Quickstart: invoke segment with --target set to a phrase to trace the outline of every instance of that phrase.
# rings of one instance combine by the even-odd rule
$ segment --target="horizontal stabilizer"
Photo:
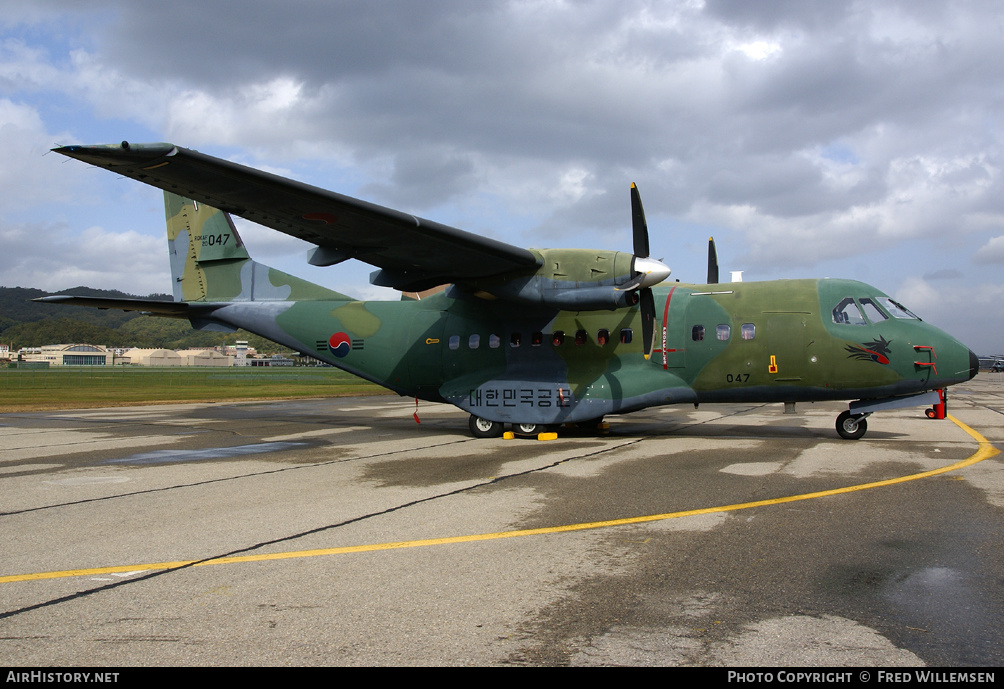
[[[209,307],[180,302],[140,299],[91,297],[86,297],[63,295],[55,295],[35,299],[32,301],[87,307],[95,307],[101,309],[114,309],[128,311],[135,311],[171,317],[187,318],[199,312],[212,310],[216,307]]]

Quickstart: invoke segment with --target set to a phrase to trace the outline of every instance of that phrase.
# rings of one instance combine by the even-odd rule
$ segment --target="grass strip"
[[[47,369],[0,369],[0,412],[117,406],[208,401],[258,400],[369,395],[388,393],[385,389],[338,369],[300,367],[280,368],[114,367],[54,367]]]

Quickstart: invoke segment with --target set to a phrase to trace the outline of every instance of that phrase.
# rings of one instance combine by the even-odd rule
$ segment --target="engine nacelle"
[[[493,280],[480,280],[470,286],[481,296],[537,306],[547,306],[564,310],[613,310],[633,306],[639,302],[638,288],[656,284],[669,275],[669,269],[655,259],[639,259],[625,252],[572,249],[531,250],[540,257],[541,266],[533,273]]]
[[[497,288],[488,293],[479,293],[483,296],[490,296],[512,302],[536,306],[547,306],[564,310],[582,311],[595,310],[613,310],[632,306],[638,303],[638,295],[636,291],[622,291],[613,286],[591,286],[577,287],[534,276],[521,285],[511,281],[501,288]]]

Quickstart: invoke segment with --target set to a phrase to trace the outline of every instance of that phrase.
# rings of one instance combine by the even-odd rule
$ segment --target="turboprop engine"
[[[646,219],[637,186],[632,183],[631,190],[633,253],[572,249],[531,250],[538,258],[538,268],[530,273],[498,279],[478,280],[466,286],[480,296],[487,298],[501,298],[536,305],[544,305],[566,310],[613,310],[640,304],[645,358],[649,356],[653,346],[655,307],[651,287],[665,280],[672,271],[660,261],[650,258],[650,246]]]
[[[663,281],[670,275],[670,269],[658,260],[615,251],[601,251],[581,249],[530,250],[538,256],[541,267],[529,275],[508,277],[502,281],[482,280],[473,285],[477,295],[488,298],[499,298],[539,306],[549,306],[565,310],[611,310],[633,306],[639,303],[642,292]]]

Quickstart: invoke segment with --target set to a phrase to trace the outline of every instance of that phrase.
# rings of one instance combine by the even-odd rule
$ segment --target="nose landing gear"
[[[837,417],[835,426],[838,433],[843,439],[854,440],[859,439],[864,435],[867,430],[867,423],[865,418],[869,414],[853,414],[848,410],[846,410]]]

